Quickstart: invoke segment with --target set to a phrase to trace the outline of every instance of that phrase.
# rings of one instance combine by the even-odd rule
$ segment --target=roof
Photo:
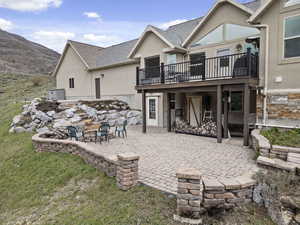
[[[273,2],[276,2],[273,0],[269,0],[264,3],[266,4],[264,4],[252,15],[248,21],[251,23],[253,22],[260,16],[270,7]]]
[[[223,2],[228,2],[240,8],[250,14],[257,12],[261,4],[261,0],[256,0],[246,3],[240,4],[233,0],[218,0],[214,6],[205,17],[201,17],[194,19],[178,24],[169,27],[168,29],[164,30],[154,26],[147,26],[144,32],[139,39],[130,40],[122,43],[105,48],[101,47],[78,42],[74,41],[68,41],[67,45],[71,45],[72,47],[79,56],[87,68],[88,69],[92,70],[120,64],[133,63],[137,61],[129,58],[142,40],[144,35],[151,30],[153,32],[172,48],[184,49],[182,47],[193,34],[201,25],[208,17],[217,5]],[[57,71],[61,62],[57,65]],[[63,55],[61,59],[62,61]]]
[[[89,68],[97,66],[96,65],[96,59],[97,59],[99,54],[104,48],[97,46],[92,45],[79,42],[70,40],[71,41],[68,41],[77,53],[78,54],[79,54],[88,66]]]
[[[95,69],[97,68],[109,66],[117,64],[132,63],[137,61],[128,58],[129,53],[136,43],[138,39],[133,39],[135,40],[132,40],[115,45],[105,48],[98,53],[95,67],[90,69]]]

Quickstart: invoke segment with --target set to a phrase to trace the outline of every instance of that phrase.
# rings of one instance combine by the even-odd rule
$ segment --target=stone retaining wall
[[[132,153],[125,153],[118,155],[105,156],[101,155],[101,153],[91,146],[85,143],[76,141],[68,140],[63,140],[42,138],[37,134],[32,137],[32,141],[36,151],[41,152],[53,152],[68,153],[79,156],[87,163],[99,170],[103,172],[108,176],[112,177],[116,177],[118,182],[118,186],[123,190],[127,190],[136,185],[138,181],[138,164],[139,156]],[[130,182],[123,182],[128,180],[130,178]]]
[[[214,208],[223,209],[230,209],[246,203],[252,202],[253,196],[253,192],[257,182],[253,179],[251,174],[249,174],[235,178],[227,179],[214,179],[202,178],[201,172],[196,169],[180,169],[177,173],[178,184],[177,205],[177,215],[173,218],[180,221],[185,221],[179,218],[189,217],[196,220],[200,218],[202,214]]]

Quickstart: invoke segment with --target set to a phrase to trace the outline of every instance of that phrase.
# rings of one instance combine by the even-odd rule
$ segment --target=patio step
[[[296,164],[291,162],[289,162],[279,159],[275,158],[273,159],[261,156],[259,158],[258,156],[257,162],[258,164],[263,166],[275,168],[283,170],[290,172],[296,172],[297,168],[300,168],[300,164]]]

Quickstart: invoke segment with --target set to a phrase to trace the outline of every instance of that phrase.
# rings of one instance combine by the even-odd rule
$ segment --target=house
[[[148,126],[167,127],[169,131],[174,130],[178,132],[216,136],[219,143],[230,135],[238,133],[244,135],[244,146],[249,144],[249,129],[254,125],[267,126],[294,127],[300,124],[300,81],[299,77],[300,61],[300,0],[255,0],[251,2],[242,4],[232,0],[218,0],[205,16],[172,26],[165,30],[149,25],[138,39],[106,48],[102,48],[69,41],[55,72],[58,88],[64,88],[68,99],[77,98],[117,98],[125,100],[144,111],[143,129],[145,133]],[[207,132],[207,127],[213,127],[212,131]]]

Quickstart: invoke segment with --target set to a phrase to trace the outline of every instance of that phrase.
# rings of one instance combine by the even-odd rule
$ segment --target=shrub
[[[44,78],[39,76],[36,76],[32,78],[31,81],[34,87],[35,86],[41,86],[44,82]]]

